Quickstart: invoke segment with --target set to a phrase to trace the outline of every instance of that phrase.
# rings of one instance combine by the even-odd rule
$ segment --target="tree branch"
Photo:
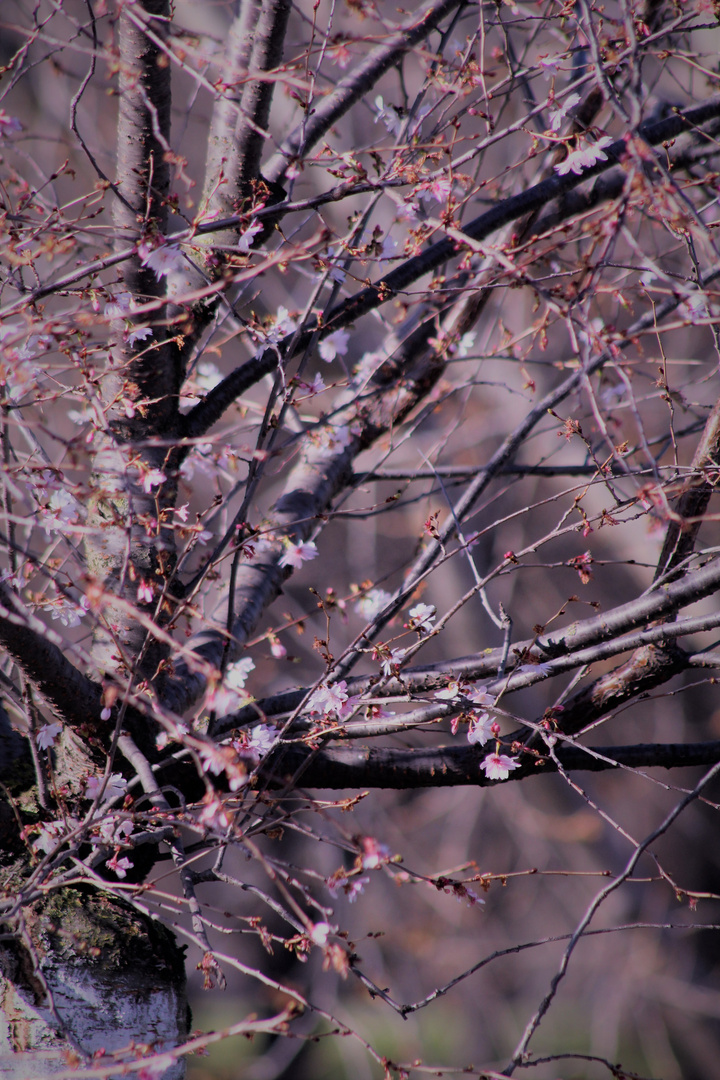
[[[300,782],[304,788],[348,789],[379,788],[408,789],[464,786],[489,787],[558,771],[551,758],[534,756],[502,782],[488,780],[479,768],[487,750],[470,746],[445,746],[426,749],[406,749],[335,747],[315,751],[296,745],[282,748],[275,761],[265,764],[262,775],[271,784],[285,783],[297,772],[302,773]],[[599,772],[623,766],[629,768],[649,767],[676,768],[715,764],[720,760],[720,741],[685,744],[642,744],[627,746],[601,746],[597,747],[565,746],[554,748],[557,759],[563,769]]]

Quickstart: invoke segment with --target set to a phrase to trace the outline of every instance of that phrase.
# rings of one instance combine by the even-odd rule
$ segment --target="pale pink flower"
[[[353,429],[346,425],[330,426],[323,427],[317,437],[317,443],[318,449],[325,453],[334,454],[347,448],[351,443],[354,433]]]
[[[250,674],[255,668],[253,660],[248,657],[244,657],[232,664],[228,665],[225,675],[225,683],[231,689],[238,690],[243,688]]]
[[[336,47],[334,55],[334,61],[337,66],[343,70],[348,67],[352,57],[352,55],[350,51],[344,43],[342,43]]]
[[[385,105],[382,96],[378,95],[374,103],[378,111],[374,122],[382,121],[390,133],[396,136],[400,135],[403,125],[403,119],[397,108],[391,105]]]
[[[45,724],[36,734],[36,744],[40,749],[45,750],[53,746],[55,741],[62,730],[62,726],[59,722],[54,722],[49,724]]]
[[[270,648],[272,656],[278,659],[284,659],[287,655],[287,649],[277,637],[273,636],[270,639]]]
[[[347,351],[349,339],[349,333],[343,329],[339,329],[331,334],[321,341],[318,347],[318,351],[321,358],[325,361],[329,363],[339,355],[345,355]]]
[[[456,348],[456,355],[460,358],[465,358],[472,350],[475,344],[476,334],[474,331],[467,331],[460,339]]]
[[[277,737],[277,730],[274,726],[263,724],[259,724],[250,732],[248,740],[248,748],[254,755],[261,759],[271,750]]]
[[[158,469],[149,469],[142,475],[142,483],[143,491],[148,494],[151,492],[153,487],[158,487],[164,483],[167,478],[165,473]]]
[[[379,843],[374,837],[363,837],[361,841],[364,853],[361,859],[362,868],[366,870],[375,869],[390,860],[391,856],[390,850],[385,844]]]
[[[326,922],[319,922],[312,927],[309,936],[313,943],[323,948],[327,943],[329,935],[335,932],[336,929]]]
[[[488,780],[505,780],[509,776],[509,772],[520,767],[517,760],[506,755],[496,752],[487,756],[481,764],[480,767],[485,773]]]
[[[372,588],[363,597],[356,602],[355,607],[355,611],[363,618],[369,621],[379,614],[387,605],[392,598],[392,594],[380,588]]]
[[[260,222],[256,221],[240,233],[237,246],[239,251],[244,254],[248,254],[253,244],[254,239],[257,234],[262,232],[263,226]]]
[[[132,297],[130,293],[123,292],[116,295],[114,300],[105,304],[104,313],[108,319],[126,318],[133,307]]]
[[[119,797],[125,793],[127,786],[127,780],[119,773],[112,773],[109,777],[105,786],[103,797],[104,800],[111,801]],[[96,799],[100,792],[103,781],[103,777],[94,775],[87,778],[85,785],[85,798],[92,800]]]
[[[473,713],[471,716],[471,721],[468,730],[467,738],[469,743],[482,746],[490,740],[492,736],[493,719],[488,713],[481,713],[477,714]]]
[[[178,245],[170,244],[162,244],[156,247],[152,247],[142,242],[137,249],[140,256],[142,265],[153,271],[158,281],[180,266],[182,261],[182,255]]]
[[[133,345],[137,342],[141,341],[153,336],[153,332],[151,328],[146,326],[139,326],[128,330],[124,333],[124,338],[129,347]]]
[[[314,559],[319,554],[316,545],[314,541],[295,543],[288,541],[285,551],[279,562],[279,567],[284,567],[289,566],[295,568],[301,567],[303,562]]]
[[[436,608],[432,605],[422,603],[417,605],[409,611],[412,627],[422,633],[429,633],[433,627],[433,622],[436,617]]]
[[[56,821],[43,824],[39,834],[32,844],[33,851],[42,851],[46,854],[51,854],[59,846],[64,842],[64,823]]]
[[[458,697],[461,691],[460,683],[456,680],[451,680],[446,687],[441,690],[435,692],[435,699],[451,701]]]
[[[137,599],[139,603],[150,603],[153,599],[153,588],[151,584],[143,580],[139,581],[137,591]]]
[[[127,871],[133,868],[134,864],[126,857],[118,859],[117,854],[111,859],[106,861],[105,866],[114,871],[118,878],[123,879],[127,876]]]
[[[340,715],[343,711],[349,698],[346,680],[342,680],[337,683],[329,685],[322,685],[315,690],[308,701],[307,707],[310,712],[327,714],[333,712]]]
[[[230,825],[230,819],[223,804],[219,799],[211,797],[204,805],[202,810],[198,816],[198,822],[213,832],[224,833]]]
[[[383,675],[388,677],[394,674],[394,668],[400,665],[404,658],[406,650],[401,648],[391,650],[390,655],[381,659],[381,670]]]
[[[554,166],[556,172],[561,175],[572,173],[580,176],[584,170],[591,167],[601,160],[608,160],[603,148],[612,143],[612,139],[606,136],[593,144],[589,144],[585,147],[572,152],[561,162]]]
[[[452,187],[452,180],[448,177],[443,176],[435,179],[429,186],[428,190],[433,199],[439,203],[446,203],[451,193]]]
[[[397,209],[396,216],[398,221],[417,221],[419,214],[419,208],[416,202],[411,201],[400,203]]]
[[[580,101],[580,95],[575,92],[566,98],[558,108],[551,110],[549,115],[550,123],[550,130],[555,131],[559,130],[565,117]]]
[[[475,687],[465,695],[476,705],[487,706],[493,706],[495,702],[495,697],[487,692],[484,687]]]
[[[14,132],[18,132],[22,130],[22,125],[18,119],[7,114],[4,109],[0,109],[0,138],[3,138],[7,135]]]
[[[349,902],[354,903],[358,896],[364,893],[365,885],[370,883],[370,879],[367,877],[356,877],[344,887]]]
[[[320,373],[316,373],[311,384],[306,384],[309,391],[312,395],[315,395],[322,392],[327,388],[322,376]]]

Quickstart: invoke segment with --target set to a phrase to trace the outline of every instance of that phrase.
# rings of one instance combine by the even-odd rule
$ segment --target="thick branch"
[[[48,640],[48,633],[43,624],[28,613],[19,600],[6,585],[0,583],[0,644],[59,718],[75,726],[93,727],[99,722],[101,689],[73,666],[60,646]]]
[[[273,783],[285,783],[301,769],[300,784],[306,788],[349,789],[378,788],[413,789],[422,787],[495,786],[499,781],[489,781],[479,767],[488,751],[466,745],[423,749],[402,749],[338,747],[317,751],[298,746],[284,747],[276,762],[266,768],[265,777]],[[566,746],[556,748],[556,757],[563,768],[569,770],[604,771],[621,766],[629,768],[650,767],[676,768],[713,764],[720,761],[720,741],[690,744],[642,744],[627,746],[594,747]],[[557,771],[557,767],[549,757],[534,757],[508,777],[508,782]]]

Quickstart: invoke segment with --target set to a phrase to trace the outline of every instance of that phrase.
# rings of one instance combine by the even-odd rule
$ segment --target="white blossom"
[[[409,614],[413,628],[421,632],[429,633],[433,627],[433,623],[436,617],[436,608],[432,605],[421,603],[410,609]]]
[[[112,773],[108,778],[103,795],[103,801],[111,801],[125,794],[127,786],[127,780],[119,773]],[[102,787],[103,781],[103,777],[94,775],[88,778],[85,783],[85,798],[92,800],[97,798]],[[132,822],[127,822],[130,826],[130,831],[132,831]]]
[[[493,732],[492,733],[493,719],[488,713],[474,713],[472,714],[467,736],[468,742],[472,744],[483,745],[491,739]]]
[[[244,657],[226,667],[225,682],[230,689],[237,690],[244,688],[246,682],[251,672],[255,669],[255,665],[252,659],[248,657]]]
[[[355,607],[355,611],[368,621],[372,620],[378,613],[384,609],[392,598],[392,594],[380,588],[373,588],[366,593],[363,597],[356,602]]]
[[[47,854],[51,854],[64,842],[64,823],[61,821],[43,823],[39,834],[32,844],[33,851],[41,851]]]
[[[614,141],[606,136],[593,144],[589,144],[583,148],[572,152],[561,162],[554,166],[556,172],[560,175],[565,175],[571,173],[581,175],[584,169],[589,168],[602,160],[608,160],[603,148]]]
[[[385,105],[382,96],[378,95],[375,99],[374,103],[378,112],[375,118],[375,123],[382,121],[390,133],[396,136],[400,136],[403,126],[403,117],[395,107],[391,105]]]
[[[479,767],[485,771],[487,779],[492,780],[504,780],[509,776],[509,772],[520,767],[516,759],[496,752],[486,757]]]
[[[260,758],[264,757],[272,748],[277,736],[277,730],[273,725],[259,724],[250,732],[248,740],[248,748],[252,751]]]
[[[323,947],[327,944],[328,937],[331,933],[335,932],[334,928],[326,922],[319,922],[313,926],[309,935],[314,944]]]
[[[4,109],[0,109],[0,138],[3,138],[12,133],[22,131],[22,125],[18,119],[7,114]]]
[[[162,244],[156,247],[152,248],[145,244],[141,244],[138,249],[142,265],[152,270],[159,281],[181,265],[182,261],[182,255],[178,245],[168,244]]]
[[[550,123],[550,130],[554,131],[558,131],[562,125],[562,123],[569,111],[573,109],[580,101],[580,95],[575,92],[566,98],[559,107],[551,111],[549,115]]]
[[[37,733],[35,738],[38,748],[45,750],[53,746],[55,741],[62,730],[62,725],[56,721],[51,723],[43,725]]]
[[[339,329],[331,334],[319,343],[318,350],[320,357],[325,361],[329,363],[333,361],[337,356],[346,354],[349,340],[349,334],[346,330]]]
[[[280,560],[278,565],[281,567],[289,566],[295,568],[301,567],[302,563],[313,559],[317,557],[318,553],[316,545],[314,541],[295,543],[287,541],[286,549]]]
[[[250,225],[240,233],[237,246],[239,251],[244,254],[248,254],[253,244],[254,239],[257,234],[262,232],[263,226],[260,222],[256,221]]]

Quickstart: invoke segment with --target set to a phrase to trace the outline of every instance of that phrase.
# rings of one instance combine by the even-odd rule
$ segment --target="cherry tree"
[[[720,475],[720,252],[720,112],[717,3],[661,0],[434,0],[402,9],[383,0],[241,0],[213,5],[169,0],[10,0],[2,7],[0,380],[2,431],[0,807],[2,834],[2,1076],[288,1076],[512,1076],[710,1076],[718,1051],[711,964],[719,892],[713,844],[720,754],[716,684],[720,566],[714,490]],[[229,1073],[204,1071],[196,1055],[242,1043]]]

